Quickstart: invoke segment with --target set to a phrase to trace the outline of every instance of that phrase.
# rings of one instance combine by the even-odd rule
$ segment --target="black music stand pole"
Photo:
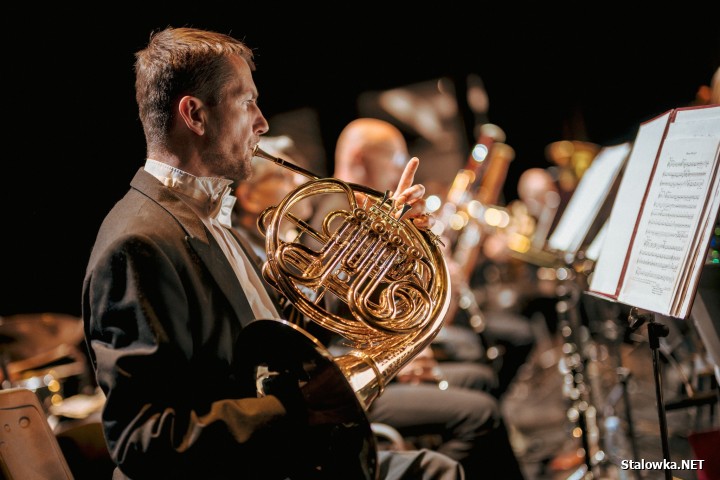
[[[648,312],[641,313],[636,307],[632,307],[630,314],[630,321],[632,325],[637,322],[648,321],[647,327],[649,340],[649,344],[652,353],[653,371],[656,394],[656,402],[657,406],[663,457],[666,466],[670,464],[670,453],[667,426],[667,422],[662,390],[662,382],[659,363],[660,355],[659,351],[660,343],[660,338],[669,336],[669,330],[667,326],[656,321],[655,314]],[[671,469],[665,467],[664,471],[666,480],[672,480],[672,476]]]

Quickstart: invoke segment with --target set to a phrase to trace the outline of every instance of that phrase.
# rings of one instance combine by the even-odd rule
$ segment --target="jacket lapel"
[[[172,193],[171,189],[164,186],[154,177],[141,168],[131,182],[131,186],[157,203],[176,219],[187,234],[186,241],[205,265],[232,307],[241,324],[245,326],[254,320],[254,314],[251,308],[246,295],[223,251],[201,221],[185,202]]]

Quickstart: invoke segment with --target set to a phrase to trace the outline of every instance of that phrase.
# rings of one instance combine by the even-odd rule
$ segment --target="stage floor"
[[[543,347],[536,348],[529,361],[525,364],[501,402],[506,421],[510,424],[512,442],[528,480],[556,480],[574,478],[573,474],[584,465],[580,438],[573,437],[573,430],[577,425],[568,419],[567,413],[572,401],[563,394],[563,375],[557,367],[562,357],[560,340],[553,339]],[[631,373],[628,385],[638,458],[634,460],[656,461],[662,460],[662,449],[652,364],[652,353],[649,345],[638,336],[639,343],[622,343],[619,348],[623,364]],[[716,401],[715,417],[711,416],[712,406],[693,407],[666,411],[671,461],[696,459],[688,437],[694,432],[719,428]],[[596,371],[591,385],[595,387],[592,398],[598,412],[598,423],[612,413],[612,400],[615,394],[617,356],[612,355],[613,345],[595,345],[593,351],[598,359],[587,372]],[[666,404],[684,394],[681,371],[687,374],[687,368],[680,369],[661,361],[664,400]],[[611,467],[598,470],[599,478],[616,479],[665,479],[664,470],[622,471]],[[685,480],[703,480],[702,472],[690,470],[675,470],[672,476]],[[591,451],[603,441],[603,428],[597,437],[590,436]],[[614,411],[626,425],[622,399],[615,407]],[[639,334],[647,336],[644,328]],[[633,460],[631,452],[626,460]]]

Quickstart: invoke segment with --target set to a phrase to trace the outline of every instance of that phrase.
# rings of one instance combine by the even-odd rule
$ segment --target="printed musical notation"
[[[634,263],[628,285],[638,281],[651,286],[650,294],[661,296],[674,290],[678,271],[682,264],[681,260],[686,257],[690,245],[688,241],[697,225],[697,221],[703,209],[704,202],[700,201],[705,196],[698,192],[705,192],[712,177],[712,170],[708,168],[710,161],[703,159],[713,155],[717,142],[705,137],[701,139],[693,138],[680,138],[667,141],[660,156],[655,176],[660,182],[651,185],[645,204],[646,210],[643,214],[635,241],[637,253],[630,261]],[[692,179],[692,181],[668,181],[668,179]],[[673,259],[668,261],[662,258]]]
[[[642,125],[635,140],[633,150],[609,221],[608,236],[617,243],[601,251],[590,287],[591,292],[634,306],[677,317],[685,317],[691,308],[694,289],[703,266],[708,239],[720,206],[720,106],[706,108],[686,108],[672,110]]]

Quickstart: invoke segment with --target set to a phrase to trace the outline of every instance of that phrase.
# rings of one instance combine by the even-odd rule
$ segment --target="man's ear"
[[[204,104],[199,98],[187,95],[181,98],[178,104],[178,114],[188,129],[199,135],[203,135],[205,130],[205,125]]]

